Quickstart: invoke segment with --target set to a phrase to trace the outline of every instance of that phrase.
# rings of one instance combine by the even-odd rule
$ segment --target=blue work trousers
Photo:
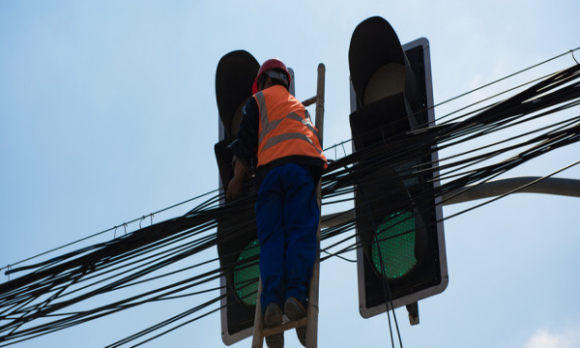
[[[269,304],[276,303],[282,308],[286,298],[294,297],[306,305],[309,284],[318,247],[316,237],[319,221],[320,212],[315,193],[314,181],[308,168],[293,163],[289,163],[274,168],[268,172],[260,187],[255,208],[257,224],[257,231],[261,249],[259,265],[262,283],[261,305],[263,312]]]

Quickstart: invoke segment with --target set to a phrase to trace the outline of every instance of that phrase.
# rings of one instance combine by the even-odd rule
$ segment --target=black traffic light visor
[[[398,38],[392,26],[384,19],[380,17],[371,17],[358,25],[352,35],[349,51],[349,65],[353,87],[360,103],[364,98],[365,88],[371,77],[378,69],[390,63],[394,63],[405,64],[405,56]]]
[[[250,96],[252,95],[251,91],[252,85],[260,67],[258,61],[248,52],[244,50],[237,50],[224,55],[220,60],[217,67],[216,76],[216,97],[219,115],[226,132],[228,138],[233,136],[231,127],[234,120],[234,116],[242,103]]]

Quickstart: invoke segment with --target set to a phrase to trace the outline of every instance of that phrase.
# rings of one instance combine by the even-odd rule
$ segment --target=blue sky
[[[363,1],[353,2],[331,1],[123,1],[20,1],[0,1],[0,267],[218,188],[218,176],[212,147],[218,140],[218,116],[215,98],[215,70],[220,57],[233,50],[246,49],[261,62],[277,55],[296,71],[296,95],[301,101],[315,94],[316,66],[322,61],[327,67],[325,146],[349,139],[348,48],[354,27],[369,16],[381,15],[393,25],[402,43],[426,36],[430,42],[435,104],[531,65],[580,46],[579,2],[575,1],[492,1],[472,3],[452,1]],[[576,219],[580,206],[578,198],[525,194],[517,194],[445,222],[447,254],[450,282],[446,292],[420,302],[421,325],[410,327],[404,310],[396,310],[404,347],[480,347],[543,348],[580,346],[579,252],[580,234]],[[390,346],[386,314],[363,320],[358,313],[355,265],[335,258],[321,265],[319,346]],[[102,347],[173,314],[176,305],[151,305],[22,343],[17,347]],[[213,315],[150,343],[147,347],[221,347],[219,315]],[[507,176],[542,176],[580,159],[580,146],[575,145],[557,151],[515,170]],[[496,86],[435,110],[437,116],[506,88],[506,84]],[[523,81],[575,64],[569,55],[519,79]],[[444,207],[445,217],[466,208],[467,204]],[[558,176],[580,179],[580,168],[575,167]],[[299,346],[293,334],[287,334],[287,346]],[[182,213],[178,210],[166,216],[156,216],[156,221]],[[249,347],[249,339],[233,347]]]

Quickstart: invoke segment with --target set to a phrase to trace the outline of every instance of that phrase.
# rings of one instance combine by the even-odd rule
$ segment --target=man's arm
[[[249,165],[251,158],[255,155],[258,142],[258,129],[259,115],[258,106],[254,98],[251,97],[243,109],[243,117],[235,141],[230,146],[234,154],[234,176],[228,185],[227,196],[228,200],[236,199],[240,197],[244,176],[250,169]]]
[[[230,200],[236,199],[240,197],[242,191],[243,181],[245,174],[249,171],[249,166],[243,161],[236,157],[234,161],[234,176],[230,182],[228,186],[227,195],[227,199]]]

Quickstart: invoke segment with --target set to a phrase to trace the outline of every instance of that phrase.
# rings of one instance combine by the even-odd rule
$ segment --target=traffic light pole
[[[504,195],[511,193],[537,193],[576,197],[580,197],[580,180],[575,179],[532,177],[516,177],[492,181],[479,185],[470,185],[443,196],[443,205],[448,205],[480,199]]]
[[[580,180],[576,179],[556,178],[530,177],[515,177],[491,181],[478,185],[469,185],[457,190],[443,196],[443,200],[442,205],[448,205],[509,194],[512,193],[537,193],[575,197],[580,197]],[[355,218],[354,210],[350,210],[321,216],[321,228],[328,228],[351,220]]]

